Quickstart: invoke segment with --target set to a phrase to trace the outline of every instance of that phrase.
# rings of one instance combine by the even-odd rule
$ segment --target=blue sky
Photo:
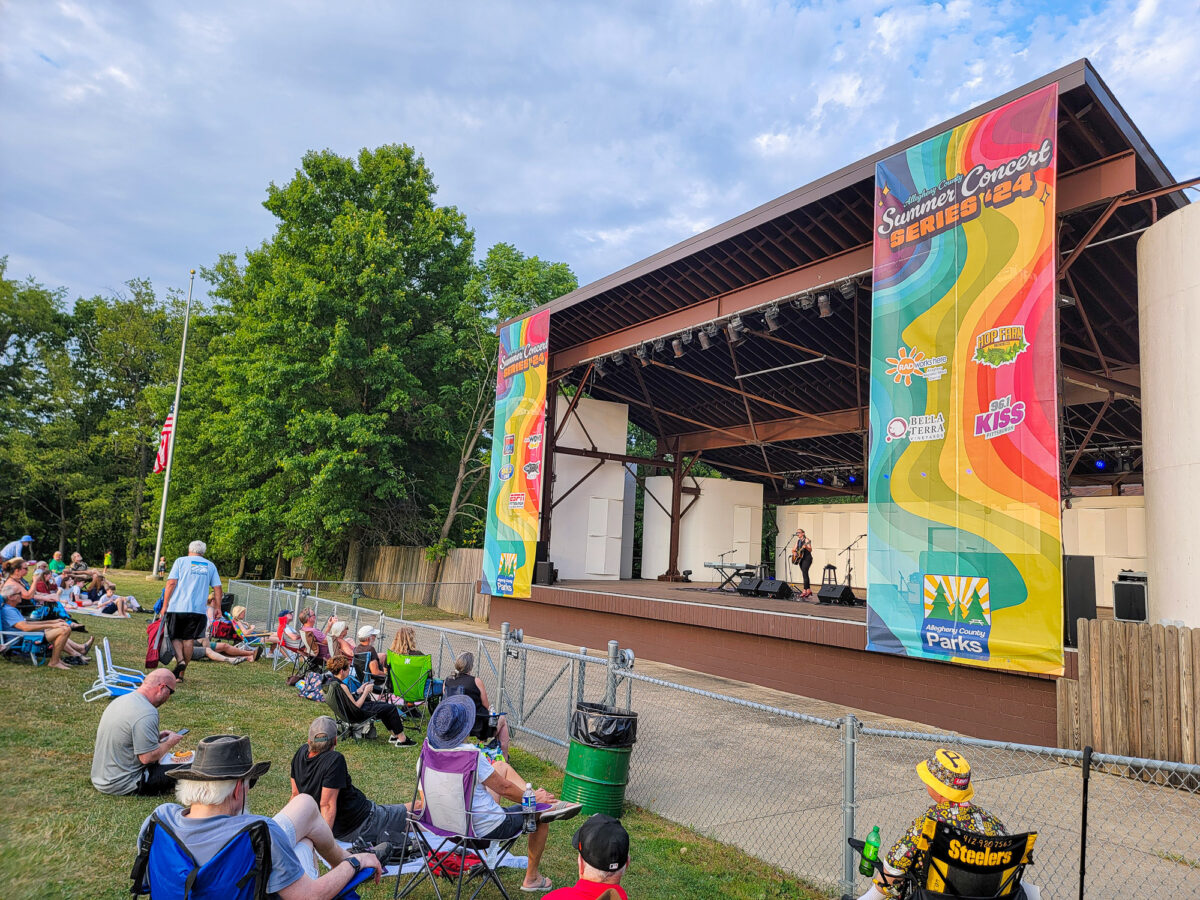
[[[476,232],[479,251],[498,241],[571,266],[585,284],[1082,56],[1088,57],[1177,178],[1200,175],[1200,1],[1186,0],[1044,4],[1005,0],[932,3],[849,0],[808,4],[712,0],[610,0],[606,2],[212,2],[196,3],[9,0],[0,9],[0,254],[9,256],[8,274],[66,288],[70,297],[115,291],[131,277],[149,277],[159,289],[186,287],[187,270],[269,238],[274,221],[261,205],[267,183],[288,181],[306,149],[329,148],[345,156],[383,143],[406,142],[423,154],[436,176],[440,202],[461,208]]]

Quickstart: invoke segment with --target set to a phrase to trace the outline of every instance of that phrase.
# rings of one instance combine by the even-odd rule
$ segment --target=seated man
[[[318,803],[322,817],[338,840],[351,842],[361,840],[370,845],[389,841],[402,850],[407,829],[407,806],[403,803],[384,805],[374,803],[352,784],[344,756],[334,749],[337,743],[337,724],[331,716],[319,716],[309,726],[307,743],[300,745],[291,762],[291,789],[293,798],[305,793]]]
[[[51,653],[48,665],[58,669],[70,669],[63,656],[73,661],[71,665],[80,665],[90,661],[86,655],[95,640],[90,637],[85,644],[80,645],[70,639],[72,624],[68,621],[60,619],[46,620],[28,620],[17,608],[22,598],[20,592],[12,591],[4,594],[4,602],[0,610],[0,630],[11,632],[42,633]]]
[[[160,762],[183,738],[177,733],[159,730],[159,708],[173,695],[177,681],[170,671],[160,668],[150,672],[136,690],[113,699],[103,713],[97,731],[91,774],[92,783],[99,792],[116,795],[138,794],[150,796],[168,793],[175,784],[167,776],[173,767]]]
[[[575,832],[572,843],[578,852],[578,867],[579,879],[576,884],[551,891],[546,897],[561,900],[628,900],[620,882],[627,868],[629,857],[629,836],[620,821],[603,814],[594,814]]]
[[[475,724],[475,705],[467,696],[456,695],[444,699],[429,719],[427,741],[434,750],[470,750],[477,754],[475,790],[471,803],[475,834],[485,840],[508,840],[522,833],[521,802],[526,782],[503,760],[492,761],[477,747],[465,742]],[[534,833],[528,835],[528,864],[521,890],[527,892],[543,892],[553,888],[552,880],[540,873],[539,866],[547,840],[549,815],[543,814]],[[538,803],[554,804],[553,818],[565,818],[578,812],[580,804],[558,803],[556,797],[543,789],[537,789],[534,794]],[[515,805],[502,808],[497,801],[500,797],[512,801]]]
[[[919,815],[882,861],[886,879],[876,876],[876,882],[859,900],[881,900],[885,897],[896,898],[903,874],[914,864],[918,839],[927,819],[947,823],[961,829],[988,836],[1008,834],[1005,827],[998,818],[970,801],[974,793],[971,783],[971,769],[965,758],[954,750],[938,749],[932,757],[919,763],[916,768],[917,774],[924,783],[929,796],[934,802],[926,811]]]
[[[191,661],[209,661],[222,662],[236,665],[256,657],[257,650],[246,650],[223,641],[214,641],[206,640],[202,642],[193,642]],[[160,653],[160,665],[169,666],[174,660],[174,649],[168,642]]]
[[[269,830],[271,868],[266,887],[269,896],[277,896],[285,900],[336,896],[363,866],[375,868],[375,882],[380,882],[382,869],[375,853],[346,854],[338,845],[313,799],[305,794],[294,796],[272,819],[247,813],[249,789],[269,768],[270,762],[254,762],[248,736],[217,735],[200,740],[193,763],[172,770],[178,802],[163,804],[142,825],[138,843],[153,817],[167,824],[200,866],[208,862],[236,833],[256,819],[265,822]],[[317,879],[312,854],[314,848],[333,868]],[[389,846],[376,848],[385,855],[391,852]]]
[[[365,661],[364,679],[368,675],[380,688],[386,684],[386,674],[381,657],[374,643],[376,638],[380,633],[378,629],[370,625],[362,625],[357,632],[358,643],[355,647],[354,657],[356,661],[360,658]]]

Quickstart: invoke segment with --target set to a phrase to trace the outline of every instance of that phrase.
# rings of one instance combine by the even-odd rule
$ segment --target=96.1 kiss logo
[[[975,420],[974,435],[988,440],[1013,432],[1027,417],[1024,401],[1013,402],[1012,395],[991,400],[988,411],[976,415]]]

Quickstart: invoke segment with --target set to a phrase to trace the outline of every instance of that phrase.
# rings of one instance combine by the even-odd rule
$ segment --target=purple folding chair
[[[423,853],[423,865],[401,889],[399,874],[393,897],[406,897],[423,881],[428,878],[440,900],[442,896],[435,871],[443,854],[458,859],[458,873],[454,897],[459,900],[464,886],[477,879],[479,883],[469,897],[473,900],[489,882],[494,883],[504,898],[509,896],[495,871],[521,834],[509,839],[492,841],[477,836],[474,829],[472,806],[476,780],[477,750],[436,750],[427,741],[422,744],[418,768],[418,789],[425,801],[422,811],[409,819],[411,830]],[[482,862],[469,869],[464,863],[467,853],[476,853]]]

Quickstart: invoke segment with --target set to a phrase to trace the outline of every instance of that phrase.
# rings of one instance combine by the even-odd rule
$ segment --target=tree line
[[[242,256],[228,252],[200,273],[210,286],[208,302],[193,305],[163,551],[170,558],[199,536],[224,566],[265,565],[300,554],[317,571],[338,572],[351,542],[431,546],[435,553],[481,542],[494,400],[498,323],[573,290],[577,281],[567,265],[542,261],[501,242],[476,259],[474,235],[459,209],[436,204],[433,174],[412,147],[388,144],[347,159],[328,151],[309,151],[289,183],[269,186],[264,204],[276,219],[275,233]],[[11,277],[0,259],[0,534],[6,541],[30,532],[39,556],[77,548],[90,560],[112,548],[120,564],[150,568],[164,476],[151,474],[159,430],[172,404],[185,301],[177,289],[160,294],[144,279],[132,278],[121,292],[68,302],[67,290]]]

